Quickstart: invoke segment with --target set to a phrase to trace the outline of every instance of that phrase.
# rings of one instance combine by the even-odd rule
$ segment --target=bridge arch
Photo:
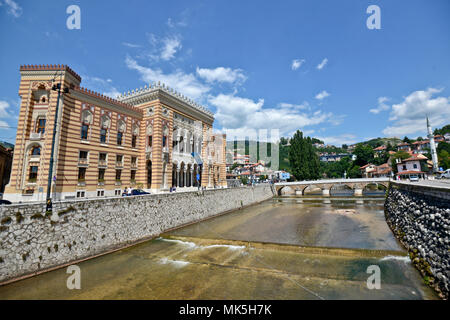
[[[363,186],[362,191],[362,195],[381,193],[385,194],[386,193],[388,188],[388,184],[384,183],[370,182],[372,183],[367,183]]]
[[[336,183],[338,184],[333,184],[329,186],[329,192],[330,196],[349,196],[354,194],[354,186],[353,184],[345,183]]]

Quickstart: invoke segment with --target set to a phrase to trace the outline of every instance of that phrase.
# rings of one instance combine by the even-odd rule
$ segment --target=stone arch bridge
[[[323,196],[330,196],[330,191],[333,186],[338,185],[345,185],[354,191],[354,196],[362,196],[365,187],[370,184],[382,185],[388,188],[390,178],[357,178],[355,179],[338,179],[320,180],[306,181],[284,182],[275,183],[276,194],[280,196],[283,192],[282,190],[288,187],[297,195],[304,195],[304,191],[309,187],[313,185],[321,189]]]

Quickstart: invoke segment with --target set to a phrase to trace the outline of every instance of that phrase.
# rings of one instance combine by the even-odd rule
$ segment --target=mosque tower
[[[427,120],[427,124],[428,138],[430,142],[430,146],[432,158],[433,168],[433,172],[435,173],[439,170],[438,167],[438,158],[437,156],[436,147],[434,139],[434,135],[432,131],[431,127],[429,123],[428,117],[425,119]]]

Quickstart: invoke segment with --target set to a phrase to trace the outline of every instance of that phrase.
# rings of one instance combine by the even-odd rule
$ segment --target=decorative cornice
[[[23,65],[21,66],[20,67],[20,71],[65,71],[69,73],[73,76],[80,82],[81,82],[81,77],[68,66],[66,65]]]
[[[173,102],[183,107],[189,111],[194,111],[201,114],[209,120],[207,121],[212,123],[214,119],[214,114],[205,107],[198,104],[192,100],[181,94],[173,89],[168,87],[163,84],[161,85],[159,81],[158,83],[150,84],[149,86],[145,85],[144,88],[140,88],[135,90],[129,91],[123,94],[116,99],[134,105],[140,104],[158,99],[160,100],[164,99],[167,101]]]
[[[142,110],[131,105],[111,98],[107,96],[105,96],[101,94],[87,89],[82,87],[75,87],[69,91],[75,93],[79,93],[83,95],[91,97],[106,103],[112,106],[119,107],[114,111],[120,112],[118,113],[125,111],[131,111],[138,114],[139,117],[142,117],[143,113],[143,111]]]

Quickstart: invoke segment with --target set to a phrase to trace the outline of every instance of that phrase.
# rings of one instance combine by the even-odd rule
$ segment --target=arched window
[[[81,131],[81,139],[86,140],[88,139],[89,125],[87,124],[82,124]]]
[[[45,133],[45,129],[46,119],[44,118],[38,118],[36,121],[36,132],[44,134]]]
[[[92,123],[92,113],[88,110],[84,110],[82,113],[82,118],[81,135],[81,139],[86,140],[88,139],[89,133],[89,127]]]
[[[135,148],[137,144],[137,138],[139,131],[139,129],[137,125],[133,125],[132,130],[132,148]]]
[[[164,126],[163,131],[163,148],[167,146],[168,137],[169,133],[169,130],[167,126]]]
[[[100,125],[101,123],[100,136],[100,142],[103,143],[107,143],[107,140],[108,130],[110,126],[110,118],[105,115],[104,114],[101,118]]]
[[[148,147],[152,147],[152,136],[153,130],[152,125],[148,125],[147,128],[147,143]]]
[[[36,146],[32,148],[31,153],[32,156],[39,155],[41,154],[41,148],[38,146]]]
[[[122,120],[118,120],[117,125],[117,131],[118,129],[117,138],[117,145],[121,146],[123,141],[123,135],[126,129],[126,125],[124,121]]]

